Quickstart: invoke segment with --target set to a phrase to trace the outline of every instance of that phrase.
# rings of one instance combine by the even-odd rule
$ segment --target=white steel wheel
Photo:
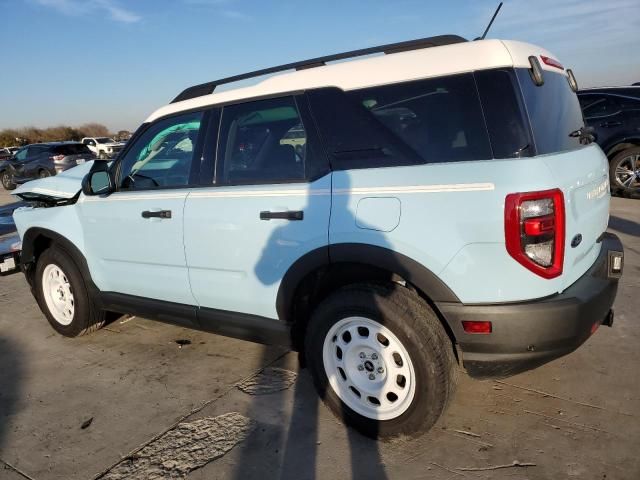
[[[57,264],[48,264],[44,269],[42,275],[42,291],[46,305],[52,317],[60,324],[66,326],[70,325],[73,321],[75,309],[75,302],[72,288],[68,278],[64,271]]]
[[[330,385],[341,401],[358,414],[373,420],[390,420],[401,416],[410,406],[414,398],[416,389],[416,375],[411,359],[406,348],[390,330],[378,322],[364,317],[354,316],[340,320],[332,326],[326,335],[323,346],[323,364]]]

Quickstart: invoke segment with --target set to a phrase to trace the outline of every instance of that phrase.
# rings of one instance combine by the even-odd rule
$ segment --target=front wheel
[[[401,286],[355,285],[338,290],[321,303],[313,314],[307,330],[305,349],[308,365],[318,392],[328,407],[346,423],[369,437],[387,437],[399,435],[419,435],[429,430],[441,416],[454,391],[457,370],[451,342],[434,312],[420,297]]]
[[[610,180],[614,190],[621,191],[625,194],[632,195],[640,193],[640,147],[634,147],[622,151],[613,158],[610,163]]]
[[[12,175],[8,172],[4,171],[0,173],[0,180],[4,189],[7,190],[12,190],[16,188],[16,184],[14,182],[13,184],[13,179]]]
[[[105,313],[96,307],[87,289],[81,273],[75,262],[65,250],[57,246],[53,246],[42,253],[37,261],[35,273],[35,296],[42,311],[53,328],[59,333],[65,336],[74,337],[86,334],[97,330],[105,324]]]

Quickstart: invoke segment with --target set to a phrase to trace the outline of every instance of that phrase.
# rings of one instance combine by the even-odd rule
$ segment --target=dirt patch
[[[189,473],[226,454],[236,445],[246,439],[255,426],[253,421],[237,412],[233,412],[214,417],[208,417],[178,424],[175,428],[166,433],[130,457],[121,462],[100,478],[104,480],[143,479],[147,480],[184,478]]]

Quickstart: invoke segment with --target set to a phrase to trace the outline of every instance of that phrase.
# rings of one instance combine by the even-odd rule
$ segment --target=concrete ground
[[[188,478],[192,480],[224,478],[353,478],[608,479],[640,479],[640,381],[640,323],[640,204],[637,200],[613,199],[610,228],[622,238],[626,251],[626,270],[618,292],[614,328],[603,327],[575,353],[537,369],[502,381],[476,381],[462,376],[456,398],[439,424],[423,438],[374,442],[344,428],[317,399],[306,370],[298,371],[296,356],[286,351],[135,318],[116,321],[93,335],[70,340],[54,333],[38,309],[21,275],[0,278],[0,479],[59,479]],[[179,345],[176,340],[190,340],[190,344]]]

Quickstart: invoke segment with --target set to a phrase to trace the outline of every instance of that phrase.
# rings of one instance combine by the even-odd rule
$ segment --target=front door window
[[[203,112],[194,112],[167,118],[158,122],[152,126],[140,136],[130,150],[123,156],[120,173],[120,188],[127,190],[151,189],[161,187],[184,187],[192,183],[194,156],[200,135],[200,128]]]

